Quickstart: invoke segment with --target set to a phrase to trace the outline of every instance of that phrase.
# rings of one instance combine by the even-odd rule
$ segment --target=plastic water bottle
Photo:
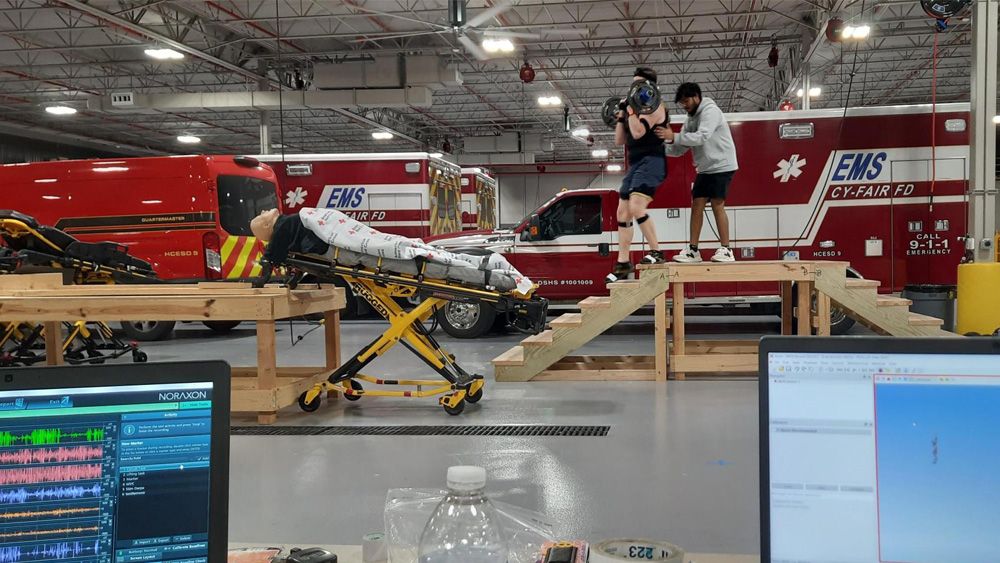
[[[483,493],[486,482],[486,472],[484,468],[472,466],[455,466],[449,468],[447,475],[449,492],[434,511],[421,536],[418,553],[420,563],[507,563],[507,543],[495,509]]]

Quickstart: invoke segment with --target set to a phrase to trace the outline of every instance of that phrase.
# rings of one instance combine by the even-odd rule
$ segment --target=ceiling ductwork
[[[322,90],[363,89],[375,89],[425,86],[435,90],[462,85],[463,81],[461,73],[455,68],[447,65],[444,60],[436,56],[387,56],[371,58],[371,60],[349,61],[338,63],[314,63],[312,83],[315,88]]]
[[[183,111],[188,112],[225,110],[234,111],[246,110],[319,109],[362,107],[392,108],[409,106],[427,108],[433,105],[432,89],[424,86],[402,88],[358,89],[327,91],[291,91],[196,93],[170,94],[140,94],[125,92],[88,99],[87,108],[94,111],[148,113],[159,111]]]
[[[465,137],[463,149],[467,153],[511,153],[524,152],[528,153],[543,152],[552,152],[554,143],[550,140],[543,140],[542,135],[534,133],[505,132],[498,135],[471,137]]]

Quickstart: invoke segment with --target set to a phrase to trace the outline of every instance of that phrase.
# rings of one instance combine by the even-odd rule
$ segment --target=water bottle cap
[[[476,466],[453,466],[448,469],[447,476],[448,489],[462,491],[471,491],[483,489],[486,483],[486,469]]]

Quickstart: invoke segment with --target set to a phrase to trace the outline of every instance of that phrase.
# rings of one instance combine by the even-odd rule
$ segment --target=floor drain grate
[[[611,426],[564,426],[542,425],[487,425],[466,426],[451,425],[447,426],[237,426],[230,427],[232,436],[331,436],[338,435],[361,436],[477,436],[548,437],[600,437],[607,436]]]

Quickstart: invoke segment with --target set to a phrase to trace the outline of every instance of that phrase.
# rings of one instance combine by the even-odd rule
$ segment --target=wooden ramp
[[[941,330],[942,320],[910,313],[908,300],[877,294],[877,281],[847,279],[847,262],[758,261],[723,264],[710,263],[686,264],[671,263],[641,267],[640,279],[609,284],[610,297],[589,297],[579,303],[581,313],[567,313],[552,321],[549,330],[526,338],[518,345],[493,360],[496,381],[589,380],[666,380],[669,358],[679,377],[685,372],[756,372],[756,346],[752,341],[734,346],[692,342],[685,347],[683,323],[683,298],[675,302],[673,321],[673,346],[668,345],[666,332],[671,324],[664,295],[673,287],[674,295],[683,295],[684,283],[695,282],[778,281],[789,289],[796,282],[802,292],[799,308],[808,307],[807,315],[800,315],[800,333],[812,326],[813,307],[819,310],[815,324],[818,334],[828,334],[830,303],[846,310],[860,322],[881,334],[900,336],[946,336],[952,334]],[[636,311],[656,299],[656,357],[566,356]],[[791,331],[791,291],[784,291],[785,308],[784,333]]]

